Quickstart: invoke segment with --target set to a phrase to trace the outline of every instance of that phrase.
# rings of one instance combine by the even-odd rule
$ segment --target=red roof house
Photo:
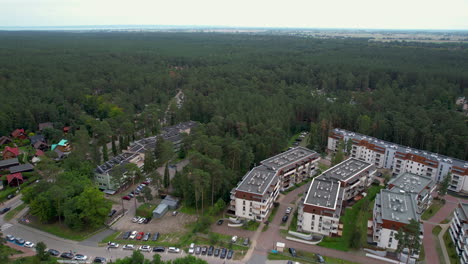
[[[37,150],[35,154],[36,157],[40,156],[44,156],[45,154],[42,150],[38,149]]]
[[[63,131],[64,133],[68,133],[71,129],[71,126],[65,126],[67,127],[63,127]]]
[[[11,133],[12,138],[13,137],[14,138],[23,139],[27,139],[27,136],[24,129],[17,129],[15,130]]]
[[[7,181],[10,186],[17,186],[23,183],[23,181],[24,181],[21,173],[15,173],[13,174],[7,175]]]
[[[18,148],[14,148],[7,146],[6,146],[3,152],[3,158],[4,160],[8,159],[15,158],[19,155],[19,150]]]

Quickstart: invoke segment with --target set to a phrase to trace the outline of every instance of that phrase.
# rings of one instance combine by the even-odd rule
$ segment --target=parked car
[[[135,239],[137,240],[141,240],[143,237],[145,233],[143,232],[139,232],[136,237]]]
[[[16,238],[15,237],[11,235],[7,235],[6,237],[7,241],[14,241]]]
[[[325,261],[323,257],[319,254],[316,254],[317,262],[321,263],[325,263]]]
[[[139,219],[138,224],[143,224],[143,222],[147,219],[143,217]]]
[[[147,245],[142,245],[144,246],[140,246],[139,250],[145,252],[151,252],[152,248],[151,247]]]
[[[108,248],[118,248],[119,246],[119,244],[111,242],[108,243]]]
[[[231,259],[233,256],[234,252],[231,248],[231,251],[230,249],[227,255],[227,259]]]
[[[133,192],[132,192],[127,195],[131,198],[133,198],[135,196]]]
[[[69,259],[73,259],[74,255],[72,253],[68,252],[64,252],[59,256],[62,258]]]
[[[140,193],[140,189],[136,189],[135,191],[135,195],[138,195]]]
[[[288,260],[287,264],[295,264],[290,260]]]
[[[201,253],[201,247],[199,246],[198,245],[195,249],[195,254],[198,255]]]
[[[297,254],[295,249],[293,248],[289,248],[289,251],[292,257],[297,257]]]
[[[127,250],[134,250],[135,249],[134,245],[130,244],[127,244],[123,246],[122,249]]]
[[[81,261],[85,261],[89,258],[85,255],[81,254],[76,254],[74,258],[72,259],[75,260]]]
[[[231,240],[232,243],[236,243],[238,238],[237,236],[233,236]]]
[[[220,253],[220,249],[218,248],[217,247],[214,251],[214,256],[217,257],[218,257]]]
[[[126,231],[122,237],[124,239],[128,239],[131,234],[131,231],[127,231],[127,233]]]
[[[142,240],[144,241],[148,241],[151,236],[151,233],[147,232],[149,233],[145,233],[145,235],[144,235]]]
[[[225,259],[227,254],[227,249],[226,248],[222,248],[220,255],[221,260],[222,259]]]
[[[16,237],[18,238],[15,239],[15,243],[19,245],[24,245],[25,244],[25,240],[21,238]]]
[[[178,213],[178,211],[173,211],[172,214],[172,216],[176,216]]]
[[[138,216],[134,216],[136,217],[132,218],[132,222],[135,223],[137,223],[141,218]]]
[[[153,235],[152,239],[153,241],[157,241],[159,237],[159,232],[157,232]]]
[[[54,249],[50,249],[47,251],[49,255],[54,256],[59,256],[60,254],[60,252]]]
[[[293,208],[291,207],[289,207],[287,208],[285,213],[288,214],[290,214]]]
[[[208,249],[207,255],[209,256],[213,255],[214,247],[212,246],[211,245]]]
[[[144,181],[143,183],[142,181],[142,184],[147,185],[149,185],[149,182],[148,181]]]
[[[287,222],[288,218],[288,215],[284,215],[282,218],[282,222],[284,223]]]
[[[206,255],[207,253],[207,247],[205,246],[203,247],[202,247],[201,251],[201,255]]]
[[[32,242],[28,241],[24,243],[24,247],[28,248],[32,248],[36,245]]]
[[[168,250],[169,253],[180,253],[180,249],[175,247],[169,247]]]
[[[165,252],[165,247],[159,246],[158,247],[154,247],[153,250],[153,252]]]
[[[249,238],[248,237],[244,239],[243,244],[244,246],[248,246],[249,244]]]
[[[7,199],[11,199],[16,196],[15,195],[15,194],[9,194],[7,197]]]
[[[106,263],[106,258],[102,257],[95,257],[94,261],[92,262],[97,263]]]
[[[108,217],[112,217],[117,211],[114,209],[112,209],[108,216]]]
[[[222,225],[224,221],[225,220],[221,219],[217,221],[217,225]]]
[[[193,243],[191,243],[188,251],[189,254],[194,254],[195,248],[195,244]]]
[[[134,231],[130,234],[129,239],[135,239],[136,235],[137,237],[138,232],[136,231]]]
[[[128,196],[123,196],[122,199],[126,200],[130,200],[131,198]]]
[[[144,222],[142,223],[147,224],[152,220],[152,219],[150,216],[149,218],[145,218]]]
[[[10,207],[6,207],[1,209],[0,210],[0,214],[3,214],[7,212],[11,209]]]

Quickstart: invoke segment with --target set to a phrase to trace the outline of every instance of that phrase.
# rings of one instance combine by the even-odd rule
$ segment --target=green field
[[[421,219],[424,220],[428,220],[432,217],[443,207],[444,203],[440,200],[433,199],[431,206],[426,210],[424,212],[421,216]]]

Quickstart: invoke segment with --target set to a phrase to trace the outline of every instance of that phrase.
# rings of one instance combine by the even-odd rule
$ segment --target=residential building
[[[46,123],[39,123],[38,126],[39,131],[41,131],[47,128],[53,129],[53,123],[49,122],[44,122]]]
[[[11,174],[7,175],[7,182],[9,186],[17,186],[21,185],[24,181],[24,180],[21,173],[13,173],[15,174]]]
[[[459,204],[455,211],[452,219],[450,224],[449,233],[454,244],[458,255],[460,258],[460,264],[468,264],[468,203],[459,203]]]
[[[15,130],[10,134],[12,138],[17,139],[26,139],[28,138],[26,134],[24,129],[17,129]]]
[[[395,235],[397,234],[399,229],[409,224],[412,219],[419,221],[419,213],[418,215],[415,195],[407,192],[402,192],[394,190],[382,189],[379,194],[377,194],[373,211],[373,241],[377,243],[377,246],[382,248],[396,250],[398,245],[398,240],[395,239]]]
[[[330,168],[317,177],[321,179],[326,179],[335,181],[340,182],[343,189],[344,195],[344,202],[349,201],[355,198],[365,190],[372,184],[373,178],[376,172],[375,166],[371,164],[355,158],[350,158]]]
[[[0,146],[12,143],[12,141],[9,137],[5,136],[1,136],[3,137],[0,137]]]
[[[331,151],[336,151],[340,140],[348,141],[352,141],[351,157],[359,159],[373,164],[378,168],[383,168],[392,170],[395,176],[403,172],[408,172],[419,175],[431,177],[433,181],[438,182],[442,180],[450,171],[452,175],[452,179],[448,190],[456,192],[468,192],[468,162],[461,160],[422,150],[412,148],[381,140],[361,134],[341,129],[336,128],[329,134],[327,148]]]
[[[51,149],[53,151],[57,149],[58,150],[64,153],[70,153],[72,149],[72,148],[68,140],[64,139],[62,139],[56,144],[52,144]]]
[[[19,154],[19,148],[13,148],[8,146],[7,145],[3,151],[2,155],[4,160],[10,159],[17,158]]]
[[[13,159],[0,160],[0,170],[5,170],[9,168],[14,166],[18,166],[20,164],[18,159],[16,158],[11,158]]]
[[[342,182],[323,178],[317,177],[312,180],[306,195],[298,209],[298,222],[297,224],[298,230],[302,232],[315,233],[328,236],[336,235],[338,234],[339,220],[342,210],[344,194],[344,190],[341,186]]]
[[[34,170],[34,166],[28,163],[24,164],[22,164],[15,166],[9,168],[10,173],[13,174],[20,172],[30,172]]]
[[[241,182],[239,182],[238,186],[231,191],[231,200],[229,209],[238,217],[258,221],[263,221],[267,216],[280,191],[285,190],[306,179],[314,175],[316,171],[316,165],[320,157],[317,153],[306,148],[302,147],[296,147],[261,162],[261,165],[255,167],[244,176]]]
[[[161,135],[164,140],[167,140],[173,143],[175,152],[179,151],[182,144],[183,136],[183,134],[190,134],[191,130],[192,129],[197,126],[198,126],[198,123],[194,121],[186,121],[188,122],[183,122],[173,126],[165,127],[161,129]]]
[[[436,186],[435,182],[431,178],[427,176],[423,176],[410,173],[404,172],[389,181],[388,184],[387,189],[392,190],[403,193],[410,193],[415,195],[416,202],[417,208],[417,212],[420,214],[430,206],[432,202],[432,197],[431,193],[435,190]]]
[[[36,149],[44,150],[48,149],[48,144],[47,144],[44,136],[42,135],[37,135],[29,137],[31,145]]]

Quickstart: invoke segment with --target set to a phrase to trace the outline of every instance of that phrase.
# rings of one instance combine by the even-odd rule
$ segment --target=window
[[[245,205],[243,208],[243,211],[245,211]]]
[[[243,204],[244,206],[246,203],[244,199]]]

